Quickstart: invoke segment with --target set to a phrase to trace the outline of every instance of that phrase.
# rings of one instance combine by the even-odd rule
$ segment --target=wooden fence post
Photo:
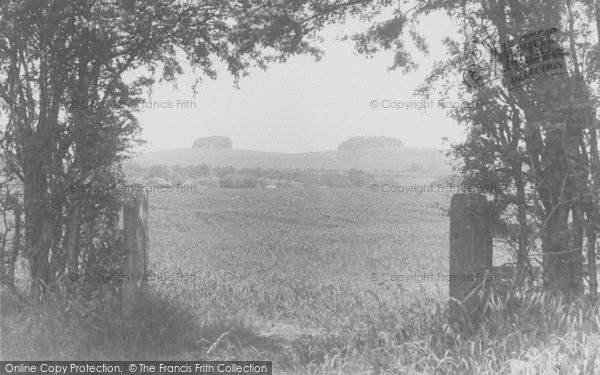
[[[148,219],[148,195],[146,191],[142,189],[136,193],[134,199],[123,207],[123,228],[127,250],[127,256],[124,267],[124,271],[122,291],[122,311],[125,316],[131,316],[138,305],[142,294],[146,288],[147,257],[148,235],[147,223]]]
[[[482,295],[476,288],[482,285],[483,280],[492,268],[492,233],[487,220],[485,211],[486,197],[479,194],[454,194],[451,200],[450,222],[449,281],[449,316],[451,322],[462,322],[475,318],[481,303]]]

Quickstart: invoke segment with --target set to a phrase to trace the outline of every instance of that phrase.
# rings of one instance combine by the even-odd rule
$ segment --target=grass
[[[150,198],[150,244],[151,293],[135,320],[121,319],[117,300],[108,296],[93,303],[67,302],[56,297],[40,307],[2,298],[1,359],[51,358],[56,359],[261,359],[274,361],[275,373],[306,374],[600,374],[600,314],[598,306],[582,300],[567,306],[537,290],[513,291],[509,298],[493,301],[489,318],[479,330],[461,333],[447,323],[447,281],[437,278],[438,273],[448,273],[448,218],[430,202],[440,202],[441,209],[448,207],[449,195],[372,193],[365,189],[306,189],[298,190],[202,190],[195,194],[153,194]],[[432,280],[401,279],[401,276],[433,274]]]

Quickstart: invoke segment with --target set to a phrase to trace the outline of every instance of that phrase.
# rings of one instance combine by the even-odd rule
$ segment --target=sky
[[[240,79],[239,89],[234,87],[233,78],[223,69],[216,80],[206,79],[199,85],[195,97],[191,87],[195,79],[189,70],[178,80],[177,89],[170,84],[156,84],[150,100],[154,108],[145,108],[137,115],[143,127],[142,138],[148,142],[139,148],[137,152],[144,152],[191,147],[194,139],[209,136],[226,136],[232,140],[233,148],[273,152],[293,153],[334,150],[343,141],[354,136],[387,136],[401,139],[406,147],[447,148],[442,139],[460,140],[462,133],[458,125],[446,116],[437,103],[441,98],[432,97],[434,104],[423,101],[412,93],[431,69],[432,62],[443,57],[442,38],[453,33],[452,23],[444,14],[435,14],[425,18],[418,27],[430,45],[431,56],[413,55],[420,68],[405,75],[400,70],[388,71],[393,61],[393,51],[384,51],[369,59],[356,53],[352,43],[337,40],[336,36],[343,32],[364,30],[368,26],[355,21],[326,29],[320,34],[325,40],[320,46],[325,55],[318,63],[312,56],[296,56],[281,64],[271,65],[267,71],[252,70],[250,76]],[[426,104],[430,107],[427,111],[417,110]]]

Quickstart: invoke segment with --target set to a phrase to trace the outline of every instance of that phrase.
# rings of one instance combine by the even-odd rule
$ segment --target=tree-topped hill
[[[232,144],[231,140],[227,137],[217,136],[212,136],[210,137],[204,137],[198,138],[194,140],[192,148],[209,149],[232,149]]]
[[[387,148],[403,147],[403,144],[401,140],[395,138],[387,137],[381,136],[383,137],[353,137],[341,143],[338,147],[338,151],[347,151],[364,149]]]

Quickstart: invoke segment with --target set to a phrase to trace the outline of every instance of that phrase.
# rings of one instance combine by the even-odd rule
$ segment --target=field
[[[89,359],[192,360],[222,359],[273,360],[274,374],[596,374],[600,366],[600,309],[584,301],[565,307],[541,292],[516,293],[510,307],[502,302],[494,306],[488,323],[480,330],[460,333],[447,324],[449,221],[447,213],[451,193],[397,193],[373,192],[368,188],[334,189],[200,189],[191,192],[149,193],[149,297],[133,320],[120,317],[118,301],[107,295],[89,304],[51,299],[42,306],[2,301],[0,357],[15,359]],[[406,177],[405,185],[430,183],[431,179]]]
[[[151,286],[174,303],[188,306],[202,328],[202,349],[166,355],[167,359],[229,358],[273,360],[275,373],[314,374],[452,374],[456,373],[525,374],[558,374],[567,369],[598,369],[600,364],[600,337],[596,334],[587,336],[580,331],[600,327],[600,320],[589,326],[585,319],[598,320],[599,310],[588,307],[570,312],[534,292],[520,313],[523,320],[506,321],[505,307],[497,306],[497,320],[476,339],[452,334],[446,323],[448,282],[444,277],[448,272],[449,218],[446,214],[450,198],[448,193],[392,193],[372,192],[368,189],[295,189],[283,190],[239,189],[208,190],[150,195],[151,268],[155,274]],[[507,259],[496,253],[495,264]],[[428,182],[416,180],[405,184],[422,184]]]
[[[321,330],[335,327],[352,313],[352,307],[338,311],[331,309],[343,307],[337,300],[368,299],[367,290],[381,298],[395,303],[412,303],[416,296],[439,299],[447,294],[447,281],[436,282],[438,273],[448,273],[448,217],[434,204],[442,199],[442,206],[448,205],[443,194],[415,194],[373,193],[366,189],[315,189],[279,190],[245,189],[235,190],[205,190],[194,193],[159,193],[150,195],[150,269],[156,273],[154,287],[187,300],[200,316],[242,314],[257,322],[278,322]],[[437,277],[435,281],[390,281],[394,275],[433,274]],[[164,281],[171,276],[181,282]]]
[[[369,330],[368,319],[375,319],[381,302],[389,309],[434,308],[447,296],[447,281],[437,275],[448,271],[448,219],[442,208],[448,205],[449,196],[443,193],[415,194],[374,193],[366,189],[229,190],[222,189],[183,193],[150,194],[150,269],[155,273],[150,284],[153,288],[176,301],[183,301],[192,309],[199,320],[209,325],[223,325],[223,334],[239,321],[253,328],[258,340],[269,337],[284,346],[300,340],[339,338],[358,329]],[[425,280],[415,275],[434,275]],[[319,353],[307,353],[307,357],[314,356],[318,357]],[[285,349],[281,346],[273,354]]]

